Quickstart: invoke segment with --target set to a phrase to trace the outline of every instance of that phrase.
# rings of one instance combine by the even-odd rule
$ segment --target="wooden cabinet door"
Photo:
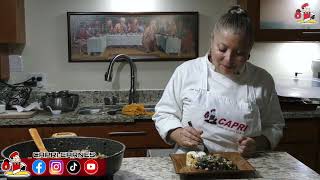
[[[281,144],[275,149],[279,151],[284,151],[288,153],[300,161],[307,166],[313,169],[314,170],[316,170],[317,166],[317,150],[316,150],[314,145],[312,144]]]
[[[62,132],[75,132],[79,136],[96,137],[107,138],[119,141],[125,144],[127,148],[165,148],[170,147],[162,140],[154,126],[154,122],[139,122],[135,123],[121,123],[109,124],[93,125],[67,126],[39,127],[38,130],[40,134],[44,137],[50,137],[53,133]]]
[[[291,155],[303,163],[314,170],[317,170],[318,158],[318,149],[317,149],[319,141],[319,119],[286,119],[286,126],[284,129],[283,136],[278,146],[275,150],[288,152]]]
[[[45,126],[37,127],[38,132],[42,138],[49,138],[52,134],[60,132],[74,132],[79,136],[96,137],[112,139],[121,142],[126,145],[125,157],[137,157],[146,156],[147,152],[147,149],[158,148],[172,148],[168,145],[162,140],[154,126],[154,122],[148,122],[127,123],[107,124],[92,125],[64,126]],[[2,149],[10,145],[24,141],[31,140],[31,136],[29,135],[28,128],[17,127],[9,128],[0,128],[0,137],[2,141],[0,147]]]
[[[267,0],[237,0],[237,2],[243,9],[247,10],[250,17],[252,19],[255,33],[255,40],[258,41],[320,41],[320,29],[308,29],[310,28],[302,29],[279,29],[265,28],[261,27],[260,17],[261,17],[261,8],[265,7],[260,5],[262,1],[269,1]],[[294,18],[295,10],[297,9],[292,9],[292,13],[288,13],[288,18]],[[281,4],[286,11],[289,7],[289,4],[295,4],[289,1],[288,0],[288,5]],[[274,1],[274,6],[279,6],[280,3],[278,1]],[[275,11],[274,9],[269,12],[270,14],[275,13],[279,13],[279,11]],[[318,7],[312,7],[318,12]],[[315,15],[319,17],[319,12]],[[279,19],[283,19],[283,17],[279,17]],[[298,2],[302,4],[305,2]],[[292,21],[291,19],[286,22]],[[298,9],[301,6],[297,6]],[[315,18],[318,20],[320,18]]]
[[[0,33],[0,43],[5,43],[14,44],[18,43],[24,44],[25,42],[25,17],[24,4],[24,0],[1,0],[0,3],[0,20],[1,24]]]
[[[317,144],[317,142],[319,138],[319,133],[318,135],[319,130],[318,123],[319,120],[305,119],[287,119],[285,123],[286,123],[283,133],[283,136],[280,143],[283,144]]]
[[[53,133],[62,132],[75,132],[78,136],[97,137],[112,139],[121,142],[126,146],[125,157],[145,157],[147,153],[147,149],[158,148],[173,148],[168,145],[162,140],[154,126],[154,122],[139,122],[135,123],[122,123],[114,124],[92,125],[77,126],[53,127],[39,127],[38,130],[42,137],[50,137]]]
[[[29,133],[28,128],[13,128],[10,127],[6,128],[0,128],[0,137],[1,141],[0,146],[0,150],[1,150],[8,146],[24,141],[30,140],[32,139]]]

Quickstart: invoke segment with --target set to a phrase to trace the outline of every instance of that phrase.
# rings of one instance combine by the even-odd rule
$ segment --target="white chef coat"
[[[259,117],[255,117],[253,120],[259,122],[254,125],[258,125],[257,130],[250,134],[244,134],[247,136],[257,136],[262,135],[266,136],[270,143],[272,148],[276,146],[282,136],[282,129],[284,125],[284,121],[278,99],[273,80],[270,74],[264,70],[248,62],[247,62],[239,75],[233,80],[230,79],[221,74],[214,71],[215,67],[213,65],[208,59],[208,55],[185,62],[177,68],[168,83],[165,89],[162,97],[156,106],[155,113],[153,117],[157,129],[160,135],[167,143],[171,144],[173,142],[168,142],[166,138],[168,131],[180,127],[184,127],[188,125],[187,122],[192,120],[185,116],[186,115],[195,114],[192,112],[188,112],[191,108],[194,111],[194,106],[193,101],[195,94],[199,93],[212,91],[219,94],[223,97],[227,97],[231,99],[245,99],[249,96],[254,96],[254,102],[258,110]],[[229,133],[227,132],[223,134],[219,133],[220,138],[219,141],[227,140]],[[203,135],[208,134],[204,131],[210,132],[210,128],[203,128],[204,132]],[[214,147],[214,144],[211,149],[212,150],[218,149],[220,151],[224,149]],[[251,93],[248,93],[248,89],[251,89]],[[231,150],[226,147],[226,151]],[[232,112],[232,108],[228,111]]]

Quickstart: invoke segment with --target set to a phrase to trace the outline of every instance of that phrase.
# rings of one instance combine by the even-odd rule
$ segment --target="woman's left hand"
[[[238,150],[241,154],[242,156],[247,157],[251,156],[254,152],[255,154],[256,148],[256,142],[253,138],[247,137],[243,137],[239,139],[238,143],[239,145]]]

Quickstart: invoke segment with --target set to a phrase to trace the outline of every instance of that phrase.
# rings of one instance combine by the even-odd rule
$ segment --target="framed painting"
[[[68,56],[69,62],[101,62],[110,61],[116,54],[125,54],[137,61],[175,61],[192,59],[198,57],[198,12],[141,12],[137,13],[127,12],[67,12],[68,32]]]

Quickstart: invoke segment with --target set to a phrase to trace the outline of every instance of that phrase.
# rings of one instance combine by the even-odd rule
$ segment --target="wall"
[[[249,59],[252,63],[264,68],[273,75],[274,79],[286,78],[290,78],[294,77],[294,72],[299,72],[303,73],[298,76],[304,78],[312,78],[312,73],[311,66],[312,60],[320,59],[320,44],[317,42],[282,42],[280,43],[255,43],[251,53],[251,58]]]
[[[24,72],[12,73],[10,82],[18,82],[26,79],[27,72],[47,72],[48,86],[47,90],[61,90],[65,89],[76,90],[108,90],[129,89],[129,69],[127,64],[123,64],[117,63],[115,67],[114,72],[120,71],[114,76],[114,83],[105,82],[103,78],[109,63],[68,63],[67,34],[67,11],[81,12],[111,12],[115,11],[122,12],[130,12],[135,11],[139,12],[152,11],[198,11],[200,15],[199,26],[199,43],[199,54],[203,56],[206,52],[209,44],[209,35],[214,23],[218,17],[228,9],[231,5],[235,4],[235,0],[200,0],[196,1],[192,0],[90,0],[25,0],[26,22],[26,46],[23,52],[24,64]],[[183,62],[137,62],[137,89],[163,89],[169,79],[175,68]]]
[[[62,90],[66,89],[73,90],[124,90],[129,88],[129,69],[127,64],[116,64],[114,72],[117,72],[112,83],[104,82],[104,75],[107,69],[108,63],[68,63],[67,34],[67,20],[66,11],[85,12],[114,12],[130,12],[135,11],[139,12],[152,11],[198,11],[200,16],[199,25],[199,56],[204,55],[208,49],[210,32],[216,19],[237,1],[233,0],[200,0],[196,1],[192,0],[83,0],[25,0],[26,22],[26,33],[27,43],[22,55],[24,59],[24,72],[12,72],[9,84],[26,80],[26,75],[30,72],[43,72],[47,73],[48,79],[48,86],[45,90]],[[296,43],[256,43],[253,48],[250,60],[253,63],[266,69],[275,77],[293,76],[294,72],[303,72],[302,77],[311,77],[311,61],[314,59],[320,59],[320,47],[319,43]],[[174,62],[137,62],[137,89],[163,89],[174,70],[181,62]]]

